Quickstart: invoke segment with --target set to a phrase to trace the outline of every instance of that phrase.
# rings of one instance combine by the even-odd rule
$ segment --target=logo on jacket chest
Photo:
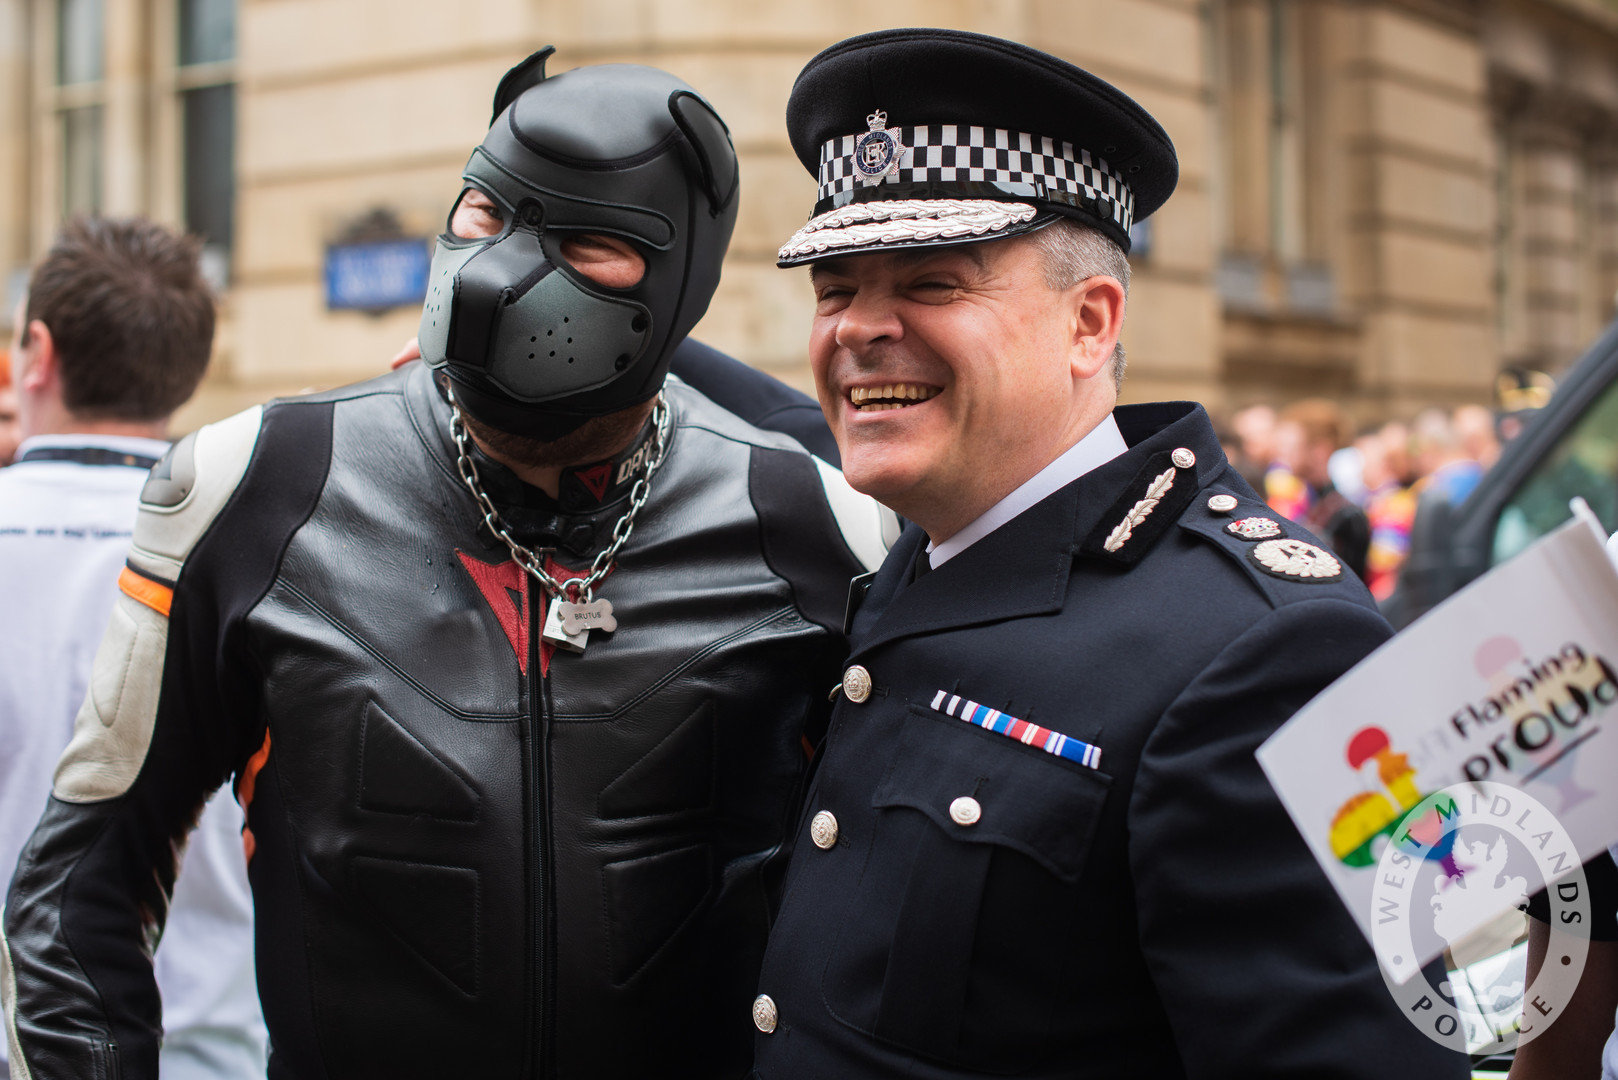
[[[456,554],[492,612],[510,644],[518,663],[520,673],[526,675],[528,670],[531,617],[528,607],[529,587],[527,573],[513,559],[500,563],[486,563],[457,549]],[[571,569],[546,556],[544,569],[559,582],[585,578],[588,572]],[[546,640],[540,640],[538,651],[541,675],[546,676],[557,646]],[[539,615],[543,618],[555,598],[542,598]]]

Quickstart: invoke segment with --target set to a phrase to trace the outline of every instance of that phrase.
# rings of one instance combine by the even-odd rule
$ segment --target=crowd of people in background
[[[1392,595],[1409,548],[1411,528],[1420,499],[1429,491],[1459,506],[1499,455],[1502,441],[1496,414],[1482,405],[1424,409],[1411,422],[1393,421],[1355,431],[1344,409],[1332,400],[1311,397],[1277,409],[1268,404],[1252,404],[1234,413],[1222,438],[1231,462],[1278,513],[1311,529],[1364,581],[1379,602]]]

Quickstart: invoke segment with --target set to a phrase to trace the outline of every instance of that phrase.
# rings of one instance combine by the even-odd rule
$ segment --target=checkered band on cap
[[[948,124],[895,128],[899,141],[906,149],[898,159],[898,168],[881,179],[881,184],[976,182],[1032,186],[1045,192],[1060,192],[1051,201],[1075,202],[1127,233],[1133,222],[1134,196],[1131,188],[1103,160],[1082,149],[1044,137],[1010,130]],[[866,133],[831,138],[820,149],[818,210],[844,204],[864,186],[864,178],[853,162],[857,143]]]

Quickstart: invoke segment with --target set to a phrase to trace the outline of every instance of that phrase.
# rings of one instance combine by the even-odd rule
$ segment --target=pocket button
[[[949,812],[952,820],[962,826],[973,826],[981,819],[982,813],[981,805],[976,799],[969,796],[963,796],[955,799],[950,803]]]

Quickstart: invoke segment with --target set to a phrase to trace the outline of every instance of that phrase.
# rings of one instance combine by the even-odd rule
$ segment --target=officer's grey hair
[[[1030,236],[1044,259],[1044,275],[1047,285],[1054,290],[1064,291],[1090,277],[1101,276],[1113,277],[1121,284],[1127,300],[1130,278],[1130,266],[1126,255],[1116,243],[1096,229],[1064,217]],[[1115,387],[1121,388],[1126,364],[1125,351],[1121,342],[1115,345],[1110,364]]]

